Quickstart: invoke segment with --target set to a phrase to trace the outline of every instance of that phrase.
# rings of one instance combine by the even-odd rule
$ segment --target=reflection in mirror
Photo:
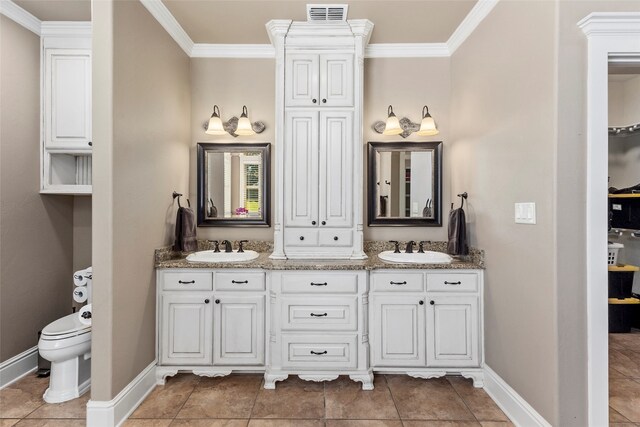
[[[270,188],[269,181],[270,174],[269,167],[270,143],[248,144],[226,144],[198,143],[198,226],[268,226],[270,210],[268,192]]]
[[[369,184],[368,199],[369,225],[441,226],[441,142],[399,142],[395,143],[377,142],[369,142]]]

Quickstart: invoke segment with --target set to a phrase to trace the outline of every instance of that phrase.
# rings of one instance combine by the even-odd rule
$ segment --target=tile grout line
[[[183,408],[184,406],[200,383],[202,379],[203,378],[199,376],[194,374],[190,374],[193,375],[197,378],[197,381],[193,388],[178,410],[177,410],[175,414],[171,419],[172,421],[169,423],[172,424],[177,418],[177,416]],[[162,386],[166,386],[166,383],[165,385]]]
[[[403,426],[404,426],[404,422],[399,410],[394,396],[390,386],[389,385],[388,381],[387,376],[386,374],[382,375],[382,376],[386,385],[390,395],[396,411],[398,415],[398,418]]]
[[[477,417],[473,410],[470,408],[465,399],[458,391],[453,385],[447,376],[445,376],[446,381],[462,401],[464,405],[467,409],[472,415],[477,423],[480,424],[480,420]]]
[[[247,421],[247,426],[248,426],[252,418],[254,409],[257,402],[258,395],[259,395],[264,383],[264,375],[262,375],[262,379],[259,384],[256,391],[254,399],[253,404],[249,413],[249,417]]]

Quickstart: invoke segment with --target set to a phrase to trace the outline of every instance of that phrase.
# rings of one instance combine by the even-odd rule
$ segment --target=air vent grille
[[[346,21],[348,5],[332,4],[307,4],[307,20],[315,22],[340,21]]]

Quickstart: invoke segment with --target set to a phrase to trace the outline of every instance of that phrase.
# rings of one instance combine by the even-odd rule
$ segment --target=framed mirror
[[[368,226],[442,226],[442,142],[368,142]]]
[[[197,143],[197,185],[198,189],[197,212],[197,226],[270,226],[270,143],[229,144],[207,143]]]

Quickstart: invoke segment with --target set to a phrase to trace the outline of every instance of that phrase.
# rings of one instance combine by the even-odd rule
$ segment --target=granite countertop
[[[378,252],[393,249],[388,242],[365,242],[365,251],[368,256],[366,260],[275,260],[269,258],[272,251],[271,242],[249,242],[244,248],[259,252],[259,258],[250,261],[217,263],[195,263],[186,261],[186,254],[172,251],[170,247],[157,249],[155,253],[155,267],[159,269],[187,269],[191,268],[224,269],[253,269],[276,270],[366,270],[389,269],[484,269],[484,251],[472,248],[469,256],[454,259],[451,264],[401,264],[384,262],[377,257]],[[424,249],[446,252],[446,242],[433,242]],[[209,243],[205,241],[198,241],[198,250],[210,250]]]

